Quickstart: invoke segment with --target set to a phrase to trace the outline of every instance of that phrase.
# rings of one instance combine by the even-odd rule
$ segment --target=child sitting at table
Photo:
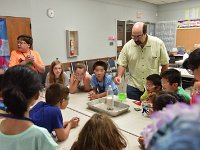
[[[41,87],[41,81],[37,73],[27,66],[17,65],[10,68],[6,71],[4,75],[3,86],[3,90],[2,94],[6,108],[7,113],[4,117],[6,118],[1,121],[0,127],[0,136],[1,150],[56,150],[57,145],[56,143],[46,129],[37,126],[33,124],[31,119],[29,117],[29,108],[35,103],[39,96],[39,91]]]
[[[153,96],[153,94],[157,94],[161,91],[162,91],[161,79],[160,75],[156,74],[151,74],[153,75],[149,75],[146,79],[146,89],[144,93],[141,97],[140,100],[143,102],[141,102],[143,109],[143,113],[145,109],[145,112],[148,112],[148,108],[151,108],[152,106],[152,100],[151,100]]]
[[[125,139],[120,132],[116,126],[113,122],[107,115],[101,114],[94,114],[86,123],[80,132],[78,137],[77,141],[75,141],[71,148],[71,150],[122,150],[126,148],[127,144]]]
[[[116,96],[118,93],[118,88],[113,81],[111,75],[106,74],[107,68],[107,64],[105,62],[101,61],[98,61],[94,63],[93,68],[94,74],[92,74],[91,80],[90,82],[92,89],[88,96],[91,100],[103,97],[107,95],[107,92],[106,92],[110,84],[113,90],[113,92]]]
[[[188,104],[190,103],[190,100],[191,98],[189,94],[185,92],[185,91],[181,86],[181,74],[178,70],[174,69],[169,69],[161,73],[161,77],[162,77],[161,81],[162,85],[164,91],[177,93],[177,94],[181,95],[184,99],[184,102]]]
[[[69,77],[68,79],[66,72],[65,74],[64,69],[62,63],[58,60],[56,60],[52,62],[50,68],[50,70],[46,77],[45,86],[46,88],[50,86],[51,84],[55,83],[59,83],[65,85],[63,86],[68,86],[69,84]]]
[[[74,72],[71,76],[70,81],[70,93],[73,94],[78,90],[84,91],[86,92],[90,91],[90,82],[91,76],[86,70],[86,66],[82,63],[77,63],[74,68]]]
[[[79,118],[75,117],[70,120],[63,123],[63,119],[60,108],[61,109],[65,109],[67,107],[69,98],[69,91],[68,87],[65,86],[57,83],[51,85],[47,88],[45,96],[46,102],[42,102],[42,101],[36,104],[30,111],[30,116],[35,124],[37,125],[46,128],[51,134],[54,130],[55,131],[58,141],[62,141],[66,140],[69,135],[70,130],[75,127],[78,126],[79,120]]]
[[[179,101],[184,101],[182,100],[184,99],[180,100],[182,97],[175,93],[162,91],[157,95],[154,95],[154,98],[152,100],[152,105],[151,110],[152,108],[151,112],[149,109],[150,112],[149,113],[150,116],[153,112],[159,111],[162,111],[167,105],[172,104],[173,104]],[[143,136],[140,136],[138,139],[138,141],[142,149],[144,149],[144,140]]]

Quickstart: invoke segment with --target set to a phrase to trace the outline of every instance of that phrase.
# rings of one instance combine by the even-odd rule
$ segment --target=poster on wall
[[[198,27],[199,29],[200,25],[200,19],[195,19],[193,20],[184,20],[178,21],[178,28],[191,28]]]
[[[8,38],[6,26],[6,19],[4,18],[0,18],[0,69],[5,71],[8,67],[9,63],[10,55],[9,47]]]

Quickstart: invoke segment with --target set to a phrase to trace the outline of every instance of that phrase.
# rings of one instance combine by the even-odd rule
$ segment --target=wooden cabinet
[[[17,38],[18,36],[24,34],[32,36],[31,31],[31,23],[30,18],[18,17],[4,16],[0,16],[0,18],[6,18],[6,23],[8,39],[10,52],[17,49]]]

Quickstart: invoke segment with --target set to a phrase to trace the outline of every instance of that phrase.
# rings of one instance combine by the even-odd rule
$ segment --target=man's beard
[[[135,41],[136,44],[140,46],[140,45],[144,44],[140,41]]]

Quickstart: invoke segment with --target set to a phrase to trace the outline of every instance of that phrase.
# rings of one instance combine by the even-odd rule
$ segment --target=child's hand
[[[98,98],[98,94],[97,93],[96,95],[94,91],[92,91],[88,93],[88,97],[90,100],[97,99]]]
[[[152,92],[148,94],[148,101],[151,102],[156,98],[156,93],[154,92]]]
[[[144,149],[144,137],[140,136],[139,138],[138,136],[138,141],[141,147],[141,149]]]
[[[91,99],[92,99],[93,95],[95,94],[94,91],[90,91],[89,93],[88,91],[88,98]]]
[[[80,81],[82,81],[84,79],[84,75],[79,75],[75,74],[74,76],[75,80]]]
[[[71,128],[74,128],[78,126],[79,122],[80,119],[77,117],[73,117],[69,122],[68,124],[72,125],[71,126]]]

